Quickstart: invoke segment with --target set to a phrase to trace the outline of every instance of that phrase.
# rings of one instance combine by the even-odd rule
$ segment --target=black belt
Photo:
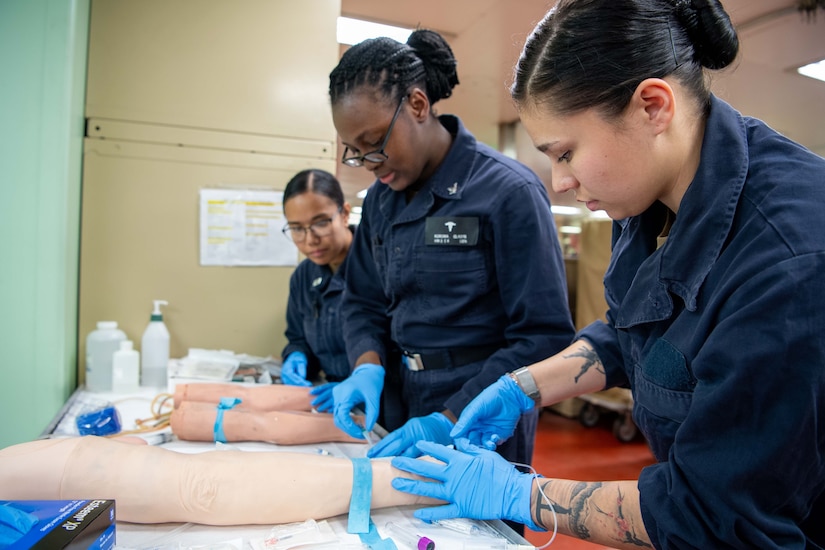
[[[456,348],[449,350],[432,351],[420,353],[415,353],[404,350],[403,353],[407,358],[406,363],[408,369],[413,371],[428,370],[433,370],[459,367],[476,362],[484,360],[504,346],[483,346],[481,347],[474,347]]]

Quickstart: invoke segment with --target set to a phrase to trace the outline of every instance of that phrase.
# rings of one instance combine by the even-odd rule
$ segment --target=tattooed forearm
[[[588,515],[590,507],[589,502],[595,491],[601,488],[602,484],[598,482],[587,483],[583,482],[575,483],[571,497],[571,509],[569,523],[571,532],[576,536],[584,540],[590,539],[590,530],[587,524]]]
[[[533,494],[532,513],[536,524],[549,531],[556,529],[560,533],[595,543],[623,549],[653,548],[640,513],[637,481],[632,480],[597,482],[538,478],[537,489]]]
[[[595,368],[600,373],[605,374],[605,371],[596,351],[585,346],[581,346],[577,352],[562,356],[565,358],[571,358],[580,357],[584,359],[578,375],[573,379],[576,383],[583,375],[592,368]]]
[[[533,514],[535,523],[548,531],[553,530],[553,525],[546,524],[546,519],[551,518],[557,521],[560,516],[566,515],[570,516],[570,508],[563,505],[547,496],[552,480],[543,480],[538,483],[542,491],[537,491],[534,506],[534,512]],[[545,512],[550,513],[545,517]],[[555,518],[553,513],[555,511]]]
[[[608,511],[601,509],[598,505],[594,505],[596,512],[605,516],[613,522],[619,540],[624,543],[642,547],[653,547],[651,545],[637,536],[635,529],[631,522],[624,516],[623,507],[624,498],[619,487],[616,501],[616,507],[615,511]]]

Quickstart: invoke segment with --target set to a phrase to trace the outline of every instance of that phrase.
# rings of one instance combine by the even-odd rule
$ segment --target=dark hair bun
[[[426,72],[426,81],[430,98],[432,102],[451,96],[452,90],[459,82],[456,69],[457,62],[450,47],[439,33],[424,29],[417,29],[411,33],[406,44],[411,47],[422,61]]]
[[[702,66],[712,69],[721,69],[729,65],[736,57],[739,45],[737,35],[728,15],[724,10],[718,0],[677,0],[675,4],[676,15],[684,26],[696,52],[696,59]]]

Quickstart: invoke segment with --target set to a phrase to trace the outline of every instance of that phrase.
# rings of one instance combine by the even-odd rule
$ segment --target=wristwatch
[[[541,399],[539,391],[534,379],[527,367],[522,367],[507,374],[511,377],[511,378],[520,388],[525,394],[535,402],[537,406],[541,406]]]

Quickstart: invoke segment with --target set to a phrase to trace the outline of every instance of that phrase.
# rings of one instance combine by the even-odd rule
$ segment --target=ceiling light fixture
[[[405,43],[410,34],[412,29],[383,24],[343,16],[338,18],[337,23],[337,39],[338,43],[348,45],[356,44],[366,39],[380,37],[384,36],[392,38],[400,42]]]
[[[825,59],[816,62],[797,68],[798,73],[811,78],[817,79],[821,81],[825,81]]]

